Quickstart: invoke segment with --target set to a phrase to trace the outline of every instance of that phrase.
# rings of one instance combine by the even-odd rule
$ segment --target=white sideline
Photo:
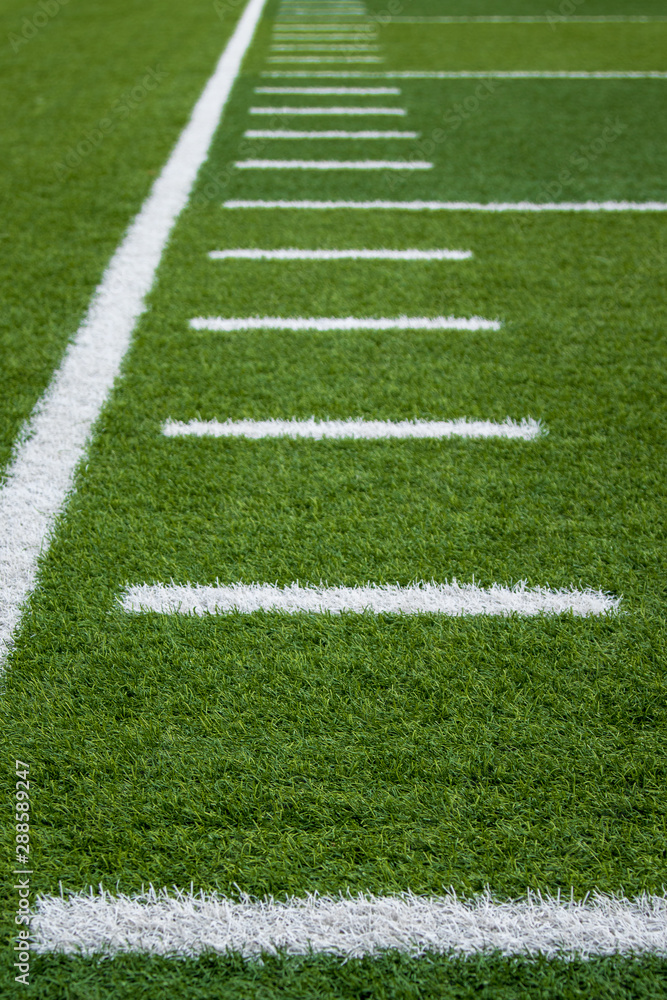
[[[542,79],[575,79],[594,80],[617,79],[651,79],[662,80],[667,79],[667,71],[536,71],[526,70],[502,71],[394,71],[372,72],[334,71],[263,71],[260,76],[274,78],[294,78],[298,77],[340,79],[475,79],[494,78],[519,80]]]
[[[434,331],[444,330],[467,331],[496,331],[501,329],[500,321],[484,319],[479,317],[416,317],[400,316],[387,318],[349,317],[235,317],[231,318],[215,317],[199,317],[191,319],[189,324],[191,328],[198,331],[221,332],[242,332],[260,330],[299,331],[349,331],[362,330],[383,332],[403,330]]]
[[[0,665],[4,662],[24,605],[35,585],[39,557],[47,550],[55,521],[73,487],[75,471],[85,451],[94,424],[118,374],[136,322],[143,311],[164,248],[177,217],[185,205],[199,170],[206,156],[223,109],[262,12],[265,0],[250,0],[175,147],[143,205],[114,254],[95,293],[85,317],[17,445],[0,492]]]
[[[400,95],[400,88],[392,87],[330,87],[267,86],[254,88],[254,93],[266,94],[314,95],[318,96],[335,95],[373,96],[382,95]]]
[[[244,132],[244,137],[253,138],[286,139],[290,140],[311,139],[345,139],[360,140],[399,139],[417,139],[421,133],[415,131],[371,130],[348,131],[344,130],[307,130],[284,129],[275,130],[249,129]]]
[[[240,169],[248,169],[285,170],[289,169],[312,170],[426,170],[433,168],[433,163],[425,161],[413,161],[400,160],[396,161],[384,160],[294,160],[249,159],[235,162],[235,168]]]
[[[362,116],[367,115],[374,116],[381,115],[406,116],[406,110],[402,108],[380,107],[364,107],[342,106],[318,107],[302,107],[290,106],[284,107],[270,106],[268,107],[250,107],[249,113],[255,115],[351,115]]]
[[[453,437],[474,438],[502,438],[514,440],[533,440],[546,433],[539,422],[529,417],[517,422],[508,418],[502,422],[464,418],[456,420],[399,421],[350,419],[344,420],[318,420],[311,418],[307,420],[283,420],[273,419],[261,421],[247,419],[236,421],[213,421],[193,420],[185,422],[168,419],[163,426],[163,434],[168,437],[237,437],[255,440],[267,438],[281,438],[321,440],[325,439],[370,440],[403,439],[445,439]]]
[[[667,202],[650,201],[644,202],[616,201],[603,201],[535,203],[526,201],[489,203],[471,202],[405,201],[392,201],[376,200],[370,201],[324,200],[255,200],[231,199],[222,203],[225,209],[286,209],[329,210],[340,209],[430,211],[530,212],[667,212]]]
[[[617,611],[621,600],[601,591],[568,589],[552,590],[546,587],[527,588],[523,582],[511,587],[494,584],[488,589],[473,584],[460,584],[454,580],[450,583],[422,582],[406,586],[369,584],[365,586],[337,587],[302,585],[297,581],[284,587],[264,583],[220,585],[216,586],[164,584],[128,586],[119,599],[122,609],[129,613],[149,613],[198,615],[238,613],[247,614],[258,612],[332,614],[434,614],[459,617],[468,615],[507,616],[514,614],[529,616],[572,613],[577,616],[601,615]]]
[[[462,250],[419,250],[415,249],[397,250],[376,249],[310,250],[291,248],[268,250],[254,249],[233,249],[212,251],[207,255],[212,259],[289,260],[355,260],[359,259],[376,260],[435,261],[451,260],[458,261],[472,259],[472,251]]]
[[[432,953],[474,954],[497,951],[504,955],[557,957],[564,954],[583,958],[621,954],[667,954],[667,895],[645,895],[632,899],[595,893],[582,900],[531,894],[520,900],[498,901],[488,893],[469,898],[458,898],[454,892],[441,896],[394,895],[310,896],[279,902],[271,898],[259,900],[244,896],[238,901],[215,894],[150,889],[138,896],[113,895],[102,890],[64,896],[41,896],[30,924],[37,953],[59,952],[87,955],[129,953],[194,957],[207,952],[240,954],[247,958],[283,951],[290,955],[322,953],[352,958],[378,954],[392,949],[416,956]]]

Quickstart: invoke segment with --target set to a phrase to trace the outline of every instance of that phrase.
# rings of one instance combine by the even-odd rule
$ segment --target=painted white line
[[[255,87],[255,93],[262,94],[278,94],[324,96],[338,96],[342,95],[355,96],[384,96],[401,94],[400,88],[388,87],[301,87],[297,86],[275,87]]]
[[[250,159],[243,161],[237,161],[234,166],[238,169],[270,169],[285,170],[289,169],[312,170],[425,170],[433,168],[433,163],[424,161],[355,160],[285,160]]]
[[[508,418],[502,422],[462,419],[443,421],[392,421],[355,419],[339,420],[318,420],[311,418],[307,420],[271,420],[209,421],[194,420],[187,422],[167,420],[163,427],[163,434],[168,437],[235,437],[257,440],[267,438],[282,438],[320,440],[330,439],[361,440],[412,439],[445,439],[453,437],[474,438],[502,438],[518,440],[532,440],[545,433],[538,421],[528,418],[518,422]]]
[[[551,590],[545,587],[527,588],[524,583],[511,587],[494,584],[488,589],[473,584],[460,584],[455,580],[450,583],[423,582],[406,586],[370,584],[356,587],[338,587],[302,585],[296,582],[283,587],[262,583],[247,584],[239,583],[223,586],[162,584],[129,586],[119,599],[125,612],[200,615],[234,613],[248,614],[260,611],[291,614],[295,613],[414,614],[508,616],[512,614],[523,616],[571,613],[578,616],[600,615],[618,610],[620,600],[603,592],[588,590]]]
[[[85,451],[94,424],[118,374],[135,325],[144,308],[164,248],[177,217],[185,206],[199,169],[205,158],[223,109],[262,12],[265,0],[250,0],[171,155],[110,262],[85,317],[42,399],[37,403],[24,434],[16,446],[0,494],[0,664],[5,660],[23,607],[35,585],[39,557],[48,549],[55,521],[73,487],[75,471]]]
[[[376,28],[371,24],[364,24],[356,21],[351,23],[344,23],[334,24],[326,22],[319,22],[315,24],[305,24],[302,22],[283,22],[282,24],[276,23],[275,32],[281,32],[285,31],[306,33],[311,31],[324,32],[349,31],[361,32],[368,35],[376,36]]]
[[[336,210],[340,209],[367,210],[446,211],[508,212],[667,212],[667,202],[650,201],[646,202],[614,201],[561,202],[549,203],[517,202],[480,203],[476,202],[398,201],[355,201],[335,200],[329,201],[307,200],[253,200],[231,199],[222,203],[225,209],[255,209]]]
[[[406,116],[406,110],[401,108],[379,107],[364,107],[342,106],[318,107],[272,106],[274,107],[251,107],[248,112],[253,115],[280,115],[331,116],[349,115],[354,116]]]
[[[314,79],[322,78],[331,79],[479,79],[492,78],[521,80],[540,79],[570,79],[593,80],[618,79],[631,80],[649,79],[662,80],[667,79],[667,71],[529,71],[517,70],[515,71],[396,71],[388,72],[316,71],[307,72],[301,71],[262,71],[261,76],[268,78],[291,78],[306,77]]]
[[[340,52],[347,53],[378,52],[380,47],[377,45],[364,43],[356,44],[328,44],[308,43],[300,44],[296,43],[292,44],[286,44],[278,43],[271,46],[270,52],[308,53],[311,52],[327,52],[331,53]]]
[[[337,56],[320,55],[316,56],[269,56],[266,61],[270,63],[311,64],[347,64],[358,63],[356,64],[380,63],[384,61],[382,56]]]
[[[311,139],[340,139],[363,140],[398,139],[417,139],[421,133],[410,131],[396,131],[388,130],[384,131],[370,130],[351,131],[337,130],[302,131],[289,129],[277,130],[250,129],[244,132],[244,137],[251,138],[284,139],[292,140]]]
[[[434,896],[399,895],[311,896],[278,902],[273,899],[237,901],[220,895],[166,890],[152,890],[136,896],[113,895],[104,891],[40,897],[31,921],[36,951],[82,955],[130,953],[193,957],[210,952],[221,954],[236,953],[248,958],[283,952],[290,955],[322,953],[351,958],[379,955],[391,950],[418,956],[430,953],[478,954],[496,951],[506,956],[562,956],[665,955],[667,951],[667,895],[643,895],[632,900],[595,893],[582,900],[531,895],[521,900],[498,901],[488,893],[466,899],[453,894]]]
[[[273,37],[273,42],[295,42],[306,43],[327,41],[355,43],[366,43],[375,41],[375,36],[370,36],[366,34],[352,33],[354,34],[340,33],[322,33],[300,34],[299,33],[276,33]]]
[[[401,23],[430,24],[441,23],[446,24],[469,23],[548,23],[553,25],[571,23],[650,23],[667,21],[667,16],[657,15],[622,15],[580,16],[554,14],[544,15],[518,16],[499,15],[485,16],[424,16],[420,17],[404,16],[393,16],[391,21]]]
[[[500,321],[484,319],[479,317],[416,317],[400,316],[391,318],[341,317],[330,318],[322,317],[305,318],[301,317],[237,317],[233,318],[211,317],[199,317],[191,319],[189,324],[192,330],[215,332],[246,332],[260,330],[272,330],[297,332],[306,331],[396,331],[400,330],[433,331],[445,330],[460,331],[498,331],[501,327]]]
[[[229,259],[274,260],[390,260],[413,261],[459,261],[472,259],[472,251],[440,249],[429,250],[407,249],[403,250],[371,249],[343,249],[327,250],[323,249],[309,250],[290,248],[269,250],[268,249],[233,249],[212,251],[208,254],[209,258],[216,260]]]

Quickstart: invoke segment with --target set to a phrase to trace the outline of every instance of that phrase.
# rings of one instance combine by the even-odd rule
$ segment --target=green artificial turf
[[[49,893],[95,885],[132,893],[148,882],[229,893],[389,892],[494,891],[501,899],[527,891],[660,892],[667,880],[664,469],[665,220],[659,215],[490,215],[459,213],[236,211],[222,209],[224,197],[545,199],[663,198],[663,81],[538,81],[503,83],[473,116],[433,145],[434,169],[420,176],[234,173],[236,157],[295,155],[282,141],[242,149],[244,128],[269,126],[247,116],[269,34],[264,24],[189,206],[176,227],[119,384],[104,413],[26,615],[5,682],[0,721],[5,756],[31,762],[33,890]],[[653,997],[665,989],[665,960],[524,961],[485,957],[462,961],[391,957],[344,963],[325,957],[284,958],[246,965],[232,956],[183,963],[129,956],[106,962],[51,956],[34,960],[34,986],[41,998],[190,997]],[[455,578],[464,581],[590,586],[623,595],[622,613],[605,618],[465,618],[256,614],[198,618],[123,615],[116,600],[127,583],[241,581],[359,583]],[[541,419],[547,433],[536,441],[306,441],[172,440],[160,435],[163,420],[314,417]],[[480,333],[194,333],[187,322],[196,315],[402,315],[499,317],[501,331]],[[459,248],[475,254],[466,262],[213,262],[208,250],[252,246]],[[408,116],[399,125],[431,134],[450,108],[470,95],[470,81],[401,81]],[[160,146],[164,158],[199,86],[192,61],[183,88],[175,81]],[[122,211],[103,185],[117,212],[115,230],[88,218],[98,257],[77,246],[92,276],[122,231]],[[43,333],[43,372],[69,333],[47,287],[43,306],[63,335]],[[359,156],[359,144],[303,141],[299,156]],[[609,118],[623,125],[614,141],[576,165]],[[127,167],[138,204],[148,185],[137,146]],[[396,142],[361,155],[408,156],[413,146]],[[64,192],[52,209],[54,232],[71,213]],[[0,783],[9,802],[15,776],[9,768]],[[390,127],[368,118],[360,127]]]
[[[47,16],[38,5],[19,0],[5,0],[0,11],[0,155],[3,161],[0,176],[0,372],[0,471],[8,460],[13,440],[46,386],[66,344],[74,334],[113,251],[175,143],[233,25],[234,14],[221,21],[209,0],[188,0],[187,4],[161,0],[91,0],[56,3],[56,16]]]

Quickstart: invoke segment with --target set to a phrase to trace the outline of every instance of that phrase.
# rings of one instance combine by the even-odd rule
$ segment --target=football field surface
[[[664,525],[667,10],[657,2],[598,0],[545,9],[533,2],[298,0],[134,5],[121,0],[85,10],[55,1],[43,18],[15,3],[5,15],[8,87],[0,103],[9,148],[0,265],[8,278],[0,334],[4,387],[0,404],[0,643],[6,851],[4,995],[50,998],[401,997],[656,997],[667,993],[667,712]]]

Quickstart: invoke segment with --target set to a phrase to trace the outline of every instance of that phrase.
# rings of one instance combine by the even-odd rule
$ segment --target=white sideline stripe
[[[391,421],[354,419],[342,420],[318,420],[311,418],[307,420],[271,420],[209,421],[194,420],[185,422],[168,419],[163,426],[163,435],[169,437],[237,437],[255,440],[267,438],[282,438],[319,440],[330,439],[374,440],[397,439],[444,439],[452,437],[477,438],[504,438],[516,440],[532,440],[544,434],[540,422],[527,417],[518,422],[508,418],[502,422],[463,419],[443,421]]]
[[[280,115],[333,116],[345,115],[360,116],[406,116],[406,110],[401,108],[381,107],[370,107],[338,106],[322,107],[274,106],[272,107],[251,107],[248,112],[253,115]]]
[[[286,139],[292,140],[303,139],[342,139],[365,140],[394,139],[417,139],[421,133],[413,131],[396,131],[388,130],[384,131],[372,130],[349,131],[341,130],[317,130],[305,131],[285,129],[281,130],[273,130],[252,129],[244,131],[244,137],[251,138]]]
[[[347,201],[343,200],[329,201],[307,200],[253,200],[231,199],[222,203],[225,209],[283,209],[332,210],[336,209],[434,211],[532,212],[667,212],[667,202],[650,201],[646,202],[615,201],[595,202],[557,202],[553,203],[509,202],[489,203],[463,202],[411,201]]]
[[[601,615],[617,610],[621,600],[600,591],[586,590],[551,590],[545,587],[527,588],[523,582],[511,588],[495,584],[487,589],[473,584],[460,584],[455,579],[450,583],[421,582],[407,586],[370,584],[362,587],[335,587],[303,585],[296,582],[283,587],[264,583],[221,585],[217,586],[164,584],[128,586],[118,601],[125,612],[198,615],[234,613],[249,614],[260,611],[292,614],[307,613],[441,614],[449,616],[478,615],[508,616],[514,614],[525,616],[572,613],[578,616]]]
[[[278,902],[271,898],[233,900],[222,895],[162,890],[152,890],[136,896],[113,895],[106,892],[40,897],[30,924],[37,953],[109,954],[130,953],[195,957],[207,952],[240,954],[246,958],[283,951],[290,955],[322,953],[351,958],[378,955],[390,949],[416,956],[451,952],[469,955],[497,951],[504,955],[557,957],[564,954],[583,957],[667,953],[667,896],[648,894],[632,899],[595,893],[583,900],[545,897],[532,894],[521,900],[498,901],[489,893],[462,900],[453,893],[437,896],[315,896]]]
[[[308,73],[300,71],[263,71],[260,76],[272,78],[292,78],[304,76],[310,78],[351,79],[474,79],[495,78],[523,80],[528,79],[584,79],[588,80],[607,79],[667,79],[667,71],[533,71],[527,70],[501,71],[396,71],[370,72],[366,73],[346,71],[313,71]]]
[[[399,250],[377,249],[323,249],[309,250],[294,248],[274,249],[270,250],[250,248],[211,251],[208,255],[210,259],[291,260],[356,260],[360,259],[373,260],[432,261],[459,261],[471,259],[473,255],[470,250],[453,250],[443,249],[425,250],[411,249]]]
[[[362,330],[383,332],[402,330],[416,330],[433,331],[444,330],[467,331],[498,331],[501,327],[500,321],[484,319],[479,317],[416,317],[400,316],[389,318],[371,318],[353,317],[335,318],[315,317],[311,318],[297,317],[243,317],[233,318],[211,317],[199,317],[189,320],[190,328],[198,331],[221,332],[242,332],[259,330],[300,331],[347,331]]]
[[[72,489],[76,468],[85,451],[94,424],[115,382],[135,325],[144,308],[164,248],[177,217],[185,206],[199,169],[205,159],[223,109],[262,12],[265,0],[250,0],[172,152],[143,205],[114,254],[93,297],[83,321],[17,443],[0,492],[0,664],[5,660],[23,607],[35,585],[39,557],[48,549],[55,521]]]
[[[297,86],[277,87],[255,87],[254,92],[260,94],[275,94],[330,96],[334,95],[375,96],[401,95],[401,88],[391,87],[301,87]]]
[[[238,169],[270,169],[357,170],[424,170],[433,168],[433,163],[424,161],[362,160],[358,161],[346,160],[285,160],[250,159],[243,161],[237,161],[234,166]]]

